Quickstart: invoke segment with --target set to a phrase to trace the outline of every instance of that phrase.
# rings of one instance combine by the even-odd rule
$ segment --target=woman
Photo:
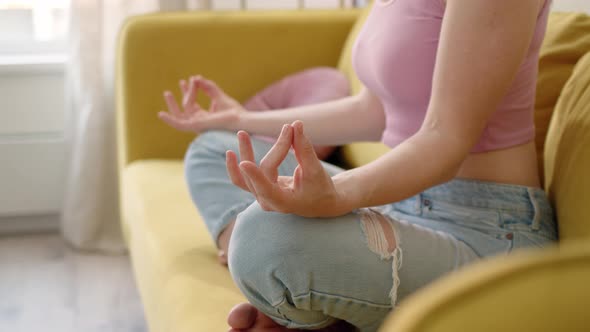
[[[291,329],[346,331],[354,328],[374,332],[399,300],[437,278],[475,260],[529,246],[544,246],[557,239],[552,210],[539,183],[534,142],[533,110],[539,50],[544,35],[550,0],[493,1],[487,0],[377,0],[352,52],[355,70],[366,87],[360,94],[333,102],[273,112],[249,113],[211,82],[199,76],[180,84],[184,93],[183,113],[170,92],[165,93],[170,113],[160,113],[161,119],[177,129],[202,132],[186,153],[186,176],[193,198],[220,250],[228,255],[230,273],[251,304],[240,305],[231,312],[228,320],[234,331],[281,331]],[[382,141],[393,149],[372,163],[346,172],[317,160],[311,144],[340,145],[355,141]],[[198,88],[211,96],[213,112],[204,112],[193,102]],[[275,145],[250,138],[247,133],[280,136]]]

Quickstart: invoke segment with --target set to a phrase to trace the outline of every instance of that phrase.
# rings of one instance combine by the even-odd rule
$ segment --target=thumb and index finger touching
[[[295,152],[296,158],[301,167],[305,169],[311,169],[322,168],[321,164],[309,139],[305,136],[302,122],[298,120],[289,125],[284,125],[277,141],[261,162],[260,167],[265,174],[270,179],[276,179],[278,171],[277,169],[286,157],[291,147],[293,147]]]
[[[313,148],[312,144],[304,134],[303,123],[299,120],[290,125],[284,125],[276,142],[261,161],[259,167],[257,167],[253,158],[252,148],[249,135],[245,132],[238,132],[241,160],[240,167],[243,170],[249,169],[251,171],[256,168],[256,173],[264,174],[267,179],[272,182],[276,181],[278,174],[278,168],[287,156],[292,146],[299,164],[299,172],[307,171],[312,174],[317,170],[323,168]]]

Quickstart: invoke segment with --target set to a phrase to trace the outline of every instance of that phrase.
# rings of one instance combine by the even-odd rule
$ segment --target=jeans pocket
[[[514,236],[510,230],[504,229],[498,211],[493,209],[465,206],[434,200],[425,200],[422,210],[422,217],[426,218],[437,224],[437,228],[441,230],[449,233],[468,245],[481,257],[510,252],[513,248],[514,244]]]
[[[523,248],[533,247],[540,248],[550,246],[556,242],[557,238],[548,232],[531,230],[533,229],[530,226],[525,224],[512,224],[505,227],[512,232],[513,236],[513,243],[514,249]]]
[[[426,199],[422,205],[422,216],[431,219],[452,223],[456,225],[486,232],[490,232],[495,235],[499,232],[504,232],[501,226],[501,222],[499,213],[493,209],[482,208],[466,206],[435,200],[433,201]]]

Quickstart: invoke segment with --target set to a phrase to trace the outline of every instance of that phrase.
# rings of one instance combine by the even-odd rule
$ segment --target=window
[[[21,55],[62,53],[65,48],[65,40],[67,28],[69,0],[0,0],[0,55]]]

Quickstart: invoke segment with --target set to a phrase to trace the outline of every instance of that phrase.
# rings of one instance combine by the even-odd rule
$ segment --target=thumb
[[[295,152],[296,157],[299,163],[305,171],[312,171],[317,170],[323,168],[320,161],[315,153],[313,146],[309,140],[304,133],[303,123],[300,121],[296,121],[291,125],[294,129],[293,145]]]

